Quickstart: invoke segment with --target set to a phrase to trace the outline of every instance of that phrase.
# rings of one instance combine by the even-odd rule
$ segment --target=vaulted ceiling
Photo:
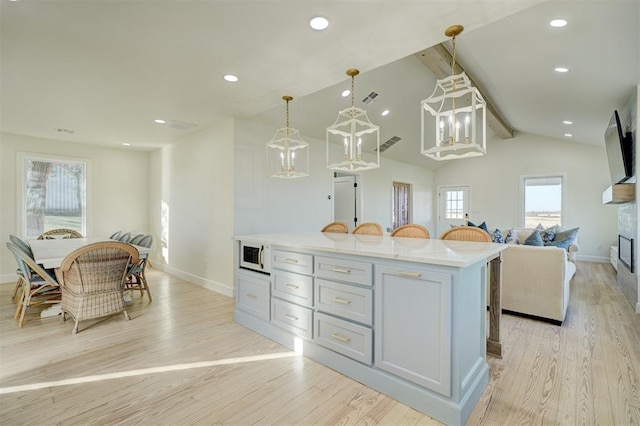
[[[373,91],[380,93],[375,102],[364,106],[371,120],[380,126],[382,140],[399,135],[403,140],[385,152],[385,156],[431,168],[433,164],[415,153],[419,151],[419,104],[433,89],[436,79],[420,59],[421,52],[440,43],[451,47],[443,29],[452,24],[463,24],[466,30],[457,38],[457,60],[486,92],[514,131],[596,145],[603,143],[603,133],[613,109],[624,107],[639,79],[639,4],[638,0],[566,1],[341,1],[119,1],[90,0],[74,1],[0,0],[0,131],[84,143],[115,146],[130,142],[130,149],[156,149],[228,118],[249,118],[280,126],[284,116],[282,94],[295,97],[291,107],[291,124],[309,137],[323,139],[326,127],[334,122],[337,112],[349,104],[339,93],[350,84],[344,70],[355,66],[363,72],[356,80],[358,99]],[[328,18],[330,25],[325,31],[313,31],[308,25],[309,18],[319,15]],[[554,17],[568,20],[565,28],[552,28],[548,24]],[[226,74],[237,74],[239,81],[231,84],[221,78]],[[570,72],[558,75],[553,68],[566,65]],[[391,111],[385,118],[379,115],[385,108]],[[154,124],[154,118],[168,121],[164,124]]]

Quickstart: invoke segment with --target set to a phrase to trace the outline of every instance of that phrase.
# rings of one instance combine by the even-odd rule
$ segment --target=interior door
[[[357,176],[353,175],[334,177],[334,220],[347,224],[350,233],[359,222],[360,207],[359,198],[359,189],[357,180]]]
[[[465,185],[460,186],[445,186],[439,187],[438,194],[438,235],[442,234],[444,231],[452,226],[464,225],[469,218],[470,206],[470,187]]]

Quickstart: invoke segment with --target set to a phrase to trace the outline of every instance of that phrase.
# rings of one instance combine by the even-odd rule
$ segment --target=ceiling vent
[[[363,103],[368,104],[372,103],[378,97],[378,93],[371,91],[362,101]]]
[[[167,127],[179,130],[185,130],[190,129],[197,126],[196,124],[188,123],[179,121],[171,120],[172,121],[168,121],[165,125],[165,127]]]
[[[76,131],[62,128],[57,128],[56,130],[57,132],[61,132],[70,134],[74,134],[75,132]]]
[[[380,145],[380,153],[384,152],[385,151],[392,146],[401,140],[403,138],[396,136],[390,137],[387,141]]]

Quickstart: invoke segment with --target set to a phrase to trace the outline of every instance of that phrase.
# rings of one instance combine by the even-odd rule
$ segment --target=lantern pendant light
[[[456,75],[456,66],[455,39],[465,29],[460,24],[449,27],[445,32],[445,36],[452,37],[453,50],[452,57],[452,75],[443,79],[437,80],[436,86],[431,96],[421,102],[421,154],[438,161],[471,157],[486,155],[486,103],[477,88],[472,86],[468,77],[465,72]]]
[[[375,125],[368,119],[366,111],[354,106],[354,77],[360,73],[358,69],[347,69],[346,74],[351,77],[351,107],[340,111],[334,124],[328,127],[326,133],[326,150],[327,168],[338,171],[354,172],[378,168],[380,164],[380,155],[379,126]]]
[[[271,177],[291,179],[308,176],[309,164],[308,143],[302,140],[298,130],[289,127],[289,102],[294,99],[290,96],[283,96],[282,98],[286,103],[286,124],[284,128],[278,129],[271,141],[266,144],[267,173]]]

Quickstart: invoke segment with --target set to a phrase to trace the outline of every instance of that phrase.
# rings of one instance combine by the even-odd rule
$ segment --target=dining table
[[[88,237],[84,238],[63,238],[35,240],[29,240],[28,242],[32,250],[35,261],[46,269],[52,269],[60,267],[65,257],[75,250],[86,245],[99,242],[112,241],[109,237]],[[138,251],[141,258],[146,258],[151,251],[151,248],[135,245],[133,245]]]

